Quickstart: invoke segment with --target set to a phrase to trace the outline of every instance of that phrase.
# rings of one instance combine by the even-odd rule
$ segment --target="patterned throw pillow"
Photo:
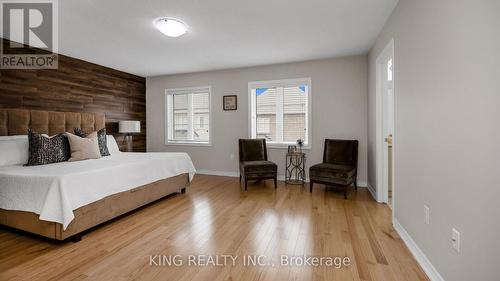
[[[28,129],[29,152],[28,163],[24,166],[31,166],[42,165],[61,162],[67,161],[70,157],[71,154],[68,140],[65,134],[63,133],[50,137],[45,136],[41,134],[34,132],[30,129]]]
[[[108,156],[110,155],[109,151],[107,147],[106,130],[105,128],[101,129],[102,130],[97,131],[98,141],[101,156]],[[88,133],[87,135],[81,128],[74,128],[74,134],[78,136],[83,138],[87,137]]]

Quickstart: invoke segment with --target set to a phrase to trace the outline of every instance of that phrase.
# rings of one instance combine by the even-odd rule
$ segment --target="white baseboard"
[[[367,186],[366,184],[368,190],[374,199],[374,200],[378,202],[377,198],[377,194],[375,188],[371,185],[368,183],[367,182]]]
[[[220,176],[235,177],[239,177],[239,172],[220,171],[210,170],[201,169],[196,171],[197,174],[213,175]],[[285,180],[285,176],[283,175],[278,175],[277,179],[281,181],[283,181]],[[306,182],[308,182],[308,179],[306,179]]]
[[[218,171],[211,170],[207,170],[201,169],[203,170],[196,170],[197,175],[198,174],[213,175],[220,176],[235,177],[239,177],[239,172]]]
[[[201,170],[196,170],[197,175],[198,174],[213,175],[220,176],[235,177],[239,177],[239,172],[221,171],[209,170],[203,169],[199,169]],[[367,186],[367,182],[363,181],[358,181],[358,187],[365,187]],[[278,175],[277,179],[280,181],[285,181],[285,176],[283,175]],[[305,182],[309,183],[309,178],[307,177],[305,181]]]
[[[358,181],[357,184],[358,187],[367,187],[367,182],[365,181]]]
[[[395,217],[393,219],[393,226],[397,232],[417,261],[428,277],[432,281],[444,281],[443,277],[442,277],[429,260],[408,233]]]

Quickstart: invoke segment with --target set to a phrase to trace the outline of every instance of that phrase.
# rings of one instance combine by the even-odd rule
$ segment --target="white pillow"
[[[5,137],[0,138],[0,166],[17,165],[23,165],[28,162],[29,148],[29,144],[27,134],[22,136],[13,136],[10,138],[3,138]]]
[[[119,147],[116,141],[116,140],[113,135],[107,135],[107,147],[110,154],[115,154],[120,152]]]
[[[20,139],[27,138],[27,135],[15,135],[11,136],[0,136],[0,141],[3,140],[7,140]]]

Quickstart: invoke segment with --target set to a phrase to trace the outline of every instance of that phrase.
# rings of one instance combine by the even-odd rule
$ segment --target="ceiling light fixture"
[[[163,17],[155,20],[154,23],[155,27],[161,32],[165,35],[169,37],[177,37],[181,36],[187,32],[188,28],[188,27],[185,23],[178,19],[167,17]]]

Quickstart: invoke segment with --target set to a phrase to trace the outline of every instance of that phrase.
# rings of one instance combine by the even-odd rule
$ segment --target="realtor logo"
[[[57,69],[58,65],[57,48],[57,1],[44,0],[20,1],[6,0],[1,2],[1,23],[2,39],[0,58],[0,68],[7,69]]]

